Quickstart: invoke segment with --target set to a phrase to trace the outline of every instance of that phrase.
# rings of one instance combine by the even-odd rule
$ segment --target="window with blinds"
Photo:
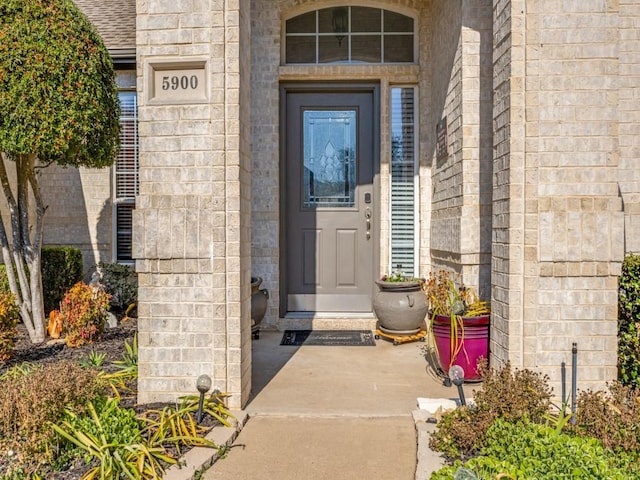
[[[390,272],[399,269],[407,276],[414,276],[418,274],[416,254],[417,250],[416,220],[417,194],[416,159],[416,114],[415,110],[416,100],[416,89],[412,87],[392,87],[391,92],[391,147],[390,216],[391,228],[390,251]]]
[[[120,121],[120,152],[115,164],[114,173],[114,223],[115,253],[117,261],[132,261],[132,213],[135,206],[135,198],[138,193],[138,132],[137,101],[136,92],[130,91],[121,91],[119,95],[121,112]]]

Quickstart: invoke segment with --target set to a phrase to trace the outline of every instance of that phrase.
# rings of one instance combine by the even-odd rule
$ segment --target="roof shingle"
[[[74,0],[77,5],[80,9],[88,18],[103,38],[106,46],[110,51],[119,50],[133,50],[136,46],[136,0]]]

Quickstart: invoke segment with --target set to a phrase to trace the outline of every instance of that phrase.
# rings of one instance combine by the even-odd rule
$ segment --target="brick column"
[[[140,402],[175,400],[178,396],[195,392],[196,378],[202,374],[211,375],[215,388],[231,393],[230,404],[239,407],[247,400],[250,388],[250,195],[248,113],[248,65],[249,11],[240,11],[239,2],[199,0],[137,0],[137,27],[140,152],[140,192],[134,217],[134,254],[139,275],[139,369],[138,398]],[[153,101],[151,64],[164,64],[180,70],[189,60],[204,66],[206,85],[203,100],[172,103]]]
[[[565,4],[561,13],[554,2],[512,1],[494,1],[494,119],[495,127],[494,190],[493,297],[492,354],[496,362],[511,360],[514,365],[536,369],[550,376],[557,395],[560,391],[560,365],[563,361],[570,365],[572,342],[578,343],[578,385],[581,389],[601,387],[616,376],[616,335],[617,277],[624,252],[624,229],[619,186],[619,43],[619,15],[615,2]]]
[[[435,149],[428,149],[436,158],[431,159],[433,193],[431,207],[430,251],[434,270],[443,268],[462,273],[465,284],[478,290],[483,298],[488,298],[490,294],[492,139],[491,51],[492,30],[491,1],[464,1],[459,4],[448,2],[434,2],[431,6],[433,28],[429,29],[432,64],[427,69],[434,78],[428,92],[432,99],[432,108],[424,108],[428,112],[433,111],[439,118],[428,118],[426,137],[434,137],[435,124],[446,116],[448,131],[448,154],[439,156]]]
[[[525,181],[524,162],[525,141],[524,116],[524,24],[522,14],[518,14],[524,7],[524,0],[494,1],[493,90],[493,136],[494,144],[492,250],[492,317],[490,350],[492,364],[497,365],[510,361],[514,367],[523,367],[522,335],[524,279],[522,265],[524,257],[524,185]]]

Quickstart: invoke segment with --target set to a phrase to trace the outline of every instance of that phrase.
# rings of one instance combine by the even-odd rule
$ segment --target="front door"
[[[374,275],[377,270],[376,249],[378,242],[376,219],[376,195],[374,189],[375,169],[377,165],[377,129],[376,87],[335,90],[284,89],[284,147],[285,195],[283,199],[285,218],[284,233],[286,240],[283,251],[286,265],[286,311],[291,312],[370,312]]]

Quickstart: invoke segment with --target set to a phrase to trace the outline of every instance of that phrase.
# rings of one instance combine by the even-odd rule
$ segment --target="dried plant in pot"
[[[445,270],[441,270],[437,272],[431,272],[428,278],[424,283],[423,289],[429,305],[430,321],[430,329],[432,333],[440,367],[444,373],[448,374],[449,368],[455,364],[460,365],[463,369],[466,382],[480,381],[481,377],[477,367],[478,361],[482,358],[489,359],[489,342],[490,308],[487,302],[480,299],[474,289],[468,287],[460,280],[458,275]]]
[[[382,332],[398,336],[411,335],[415,334],[424,328],[424,324],[428,311],[428,302],[422,292],[424,279],[408,277],[398,271],[390,275],[385,275],[375,282],[378,288],[373,297],[373,309],[379,321],[379,328]]]

